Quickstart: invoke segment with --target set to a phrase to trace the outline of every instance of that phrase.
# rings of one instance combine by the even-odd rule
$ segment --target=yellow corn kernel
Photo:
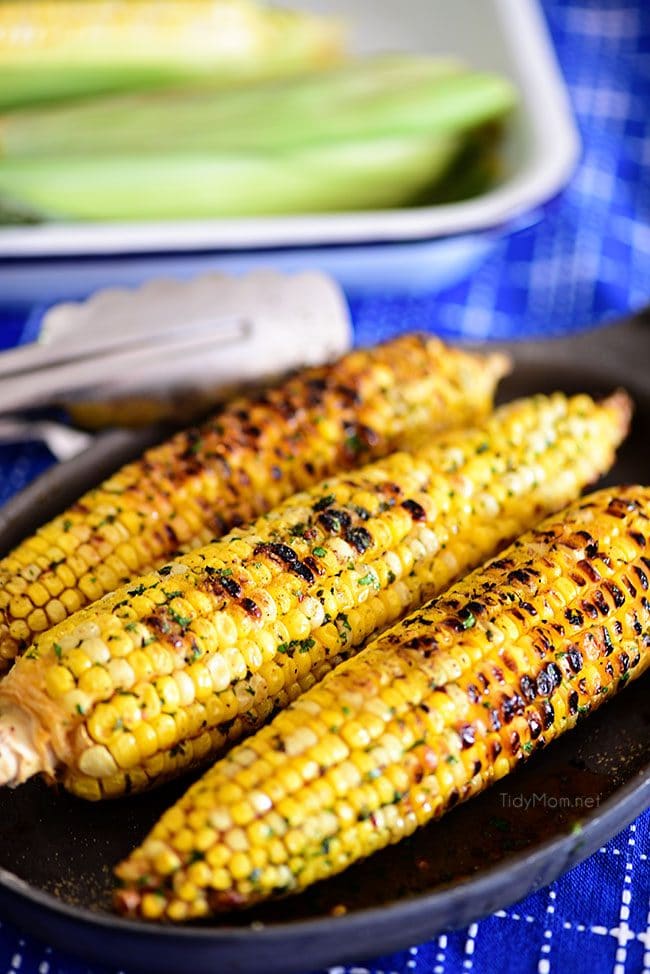
[[[158,739],[158,746],[161,751],[167,751],[175,744],[177,739],[176,732],[176,726],[173,717],[167,714],[161,713],[151,722]]]
[[[45,677],[45,683],[48,694],[54,698],[60,697],[75,687],[75,681],[71,672],[65,667],[61,665],[50,667],[46,672]]]
[[[166,906],[166,902],[164,897],[157,893],[145,893],[143,897],[142,913],[146,919],[157,920],[163,916]]]
[[[142,721],[133,726],[132,733],[135,739],[137,751],[141,759],[146,759],[152,756],[156,751],[159,745],[159,739],[156,730],[148,723]]]
[[[71,650],[66,654],[65,663],[75,677],[78,678],[87,670],[92,666],[92,662],[81,648]]]
[[[83,751],[79,759],[78,766],[80,771],[85,775],[95,778],[106,778],[118,771],[115,761],[109,750],[103,745],[97,744]]]
[[[109,673],[103,666],[93,665],[82,674],[78,681],[80,689],[96,699],[106,699],[110,698],[114,690],[113,682]]]

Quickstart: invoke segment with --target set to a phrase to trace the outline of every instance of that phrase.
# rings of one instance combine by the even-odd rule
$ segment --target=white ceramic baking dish
[[[505,171],[501,184],[477,198],[454,204],[365,212],[160,223],[52,224],[0,229],[0,257],[17,257],[238,249],[424,239],[497,226],[554,195],[568,179],[579,153],[579,139],[547,28],[537,0],[298,0],[295,4],[339,15],[350,24],[353,49],[360,52],[407,50],[458,56],[476,68],[498,70],[513,79],[521,94],[521,106],[510,126],[505,149]]]

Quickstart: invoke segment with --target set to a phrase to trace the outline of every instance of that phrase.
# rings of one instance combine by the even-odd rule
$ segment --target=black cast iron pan
[[[15,792],[0,790],[0,912],[36,936],[88,959],[130,970],[289,974],[393,951],[424,940],[447,928],[460,926],[511,903],[547,883],[596,850],[650,804],[650,699],[647,676],[512,776],[399,845],[381,853],[300,896],[207,924],[171,928],[122,920],[110,912],[111,867],[141,840],[162,811],[187,787],[187,781],[168,785],[150,794],[99,805],[86,804],[32,781]],[[518,368],[504,384],[501,398],[555,389],[603,394],[623,385],[635,398],[636,411],[632,432],[607,483],[650,481],[650,323],[640,316],[622,325],[600,329],[569,340],[511,345]],[[0,512],[0,548],[3,552],[144,446],[149,434],[118,434],[101,436],[95,446],[72,461],[48,472]]]

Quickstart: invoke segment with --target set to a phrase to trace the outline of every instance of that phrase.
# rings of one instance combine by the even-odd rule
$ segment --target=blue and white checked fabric
[[[645,0],[545,0],[544,5],[582,134],[584,149],[581,165],[565,192],[543,208],[543,219],[498,241],[486,262],[463,283],[439,294],[387,292],[380,287],[350,298],[358,341],[374,341],[416,326],[429,328],[449,337],[494,338],[565,333],[642,306],[650,297],[650,4]],[[431,942],[363,965],[331,968],[329,974],[434,974],[516,972],[520,974],[650,974],[650,812],[646,814],[591,858],[547,889],[462,931],[442,935]],[[0,971],[28,974],[103,974],[101,970],[36,941],[4,923],[0,927]],[[43,446],[0,447],[0,504],[52,462]],[[9,346],[27,338],[25,314],[0,307],[0,345]]]

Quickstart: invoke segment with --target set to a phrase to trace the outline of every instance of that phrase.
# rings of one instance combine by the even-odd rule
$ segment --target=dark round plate
[[[187,781],[171,784],[149,794],[100,805],[85,804],[36,781],[0,796],[0,911],[33,934],[91,960],[135,970],[214,972],[288,974],[389,952],[429,938],[444,928],[460,926],[507,905],[550,881],[593,852],[650,804],[650,702],[646,677],[509,778],[414,836],[299,896],[212,923],[174,928],[121,920],[110,912],[111,867],[142,839],[157,817],[187,786]],[[600,394],[620,385],[632,392],[637,406],[633,430],[607,482],[650,481],[650,399],[650,327],[638,320],[616,329],[602,329],[574,340],[514,346],[518,369],[504,385],[503,398],[556,388]],[[5,550],[142,447],[146,435],[109,434],[83,455],[48,472],[0,513],[0,550]]]

